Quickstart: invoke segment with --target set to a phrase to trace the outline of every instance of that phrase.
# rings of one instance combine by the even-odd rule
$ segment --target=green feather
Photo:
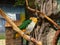
[[[25,29],[31,22],[33,20],[26,20],[18,27],[22,30]]]

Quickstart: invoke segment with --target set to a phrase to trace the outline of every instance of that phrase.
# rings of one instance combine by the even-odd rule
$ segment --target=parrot
[[[24,34],[30,35],[30,34],[33,30],[38,20],[36,17],[31,17],[27,20],[23,21],[21,25],[17,27],[24,32]],[[20,36],[17,32],[15,35],[16,38],[20,37]]]

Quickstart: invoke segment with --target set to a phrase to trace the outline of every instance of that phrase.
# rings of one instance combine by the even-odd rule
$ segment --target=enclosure
[[[24,0],[18,0],[17,2],[14,0],[15,1],[10,0],[10,2],[8,1],[1,1],[0,8],[1,8],[0,11],[0,16],[1,14],[0,18],[2,21],[0,21],[2,25],[2,22],[4,19],[3,27],[1,28],[5,28],[3,30],[5,29],[5,35],[4,35],[6,40],[5,41],[6,45],[39,45],[37,44],[42,45],[60,45],[60,2],[59,4],[60,0],[28,0],[22,1]],[[33,30],[30,34],[31,35],[27,35],[22,32],[18,27],[19,26],[23,23],[24,20],[27,20],[31,17],[35,17],[39,20],[38,21],[35,26]],[[21,36],[17,38],[15,38],[15,34],[18,32]],[[14,5],[14,2],[16,4]],[[16,6],[17,7],[13,7],[15,6]],[[5,26],[4,24],[5,22]],[[10,3],[7,3],[8,2]],[[9,17],[11,18],[8,18]],[[40,44],[41,43],[43,44]]]

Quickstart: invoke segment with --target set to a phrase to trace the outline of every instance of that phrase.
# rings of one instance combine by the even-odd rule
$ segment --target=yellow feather
[[[21,36],[17,33],[16,32],[15,38],[17,38]]]
[[[32,17],[29,19],[31,20],[36,23],[37,23],[38,20],[36,19],[38,18]]]
[[[21,37],[20,36],[20,34],[16,33],[15,38]],[[21,31],[26,32],[25,28],[24,30]]]

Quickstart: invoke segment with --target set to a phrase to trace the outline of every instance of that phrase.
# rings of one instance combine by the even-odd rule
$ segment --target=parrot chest
[[[32,21],[26,28],[26,32],[24,33],[28,33],[32,32],[35,26],[35,23]]]

